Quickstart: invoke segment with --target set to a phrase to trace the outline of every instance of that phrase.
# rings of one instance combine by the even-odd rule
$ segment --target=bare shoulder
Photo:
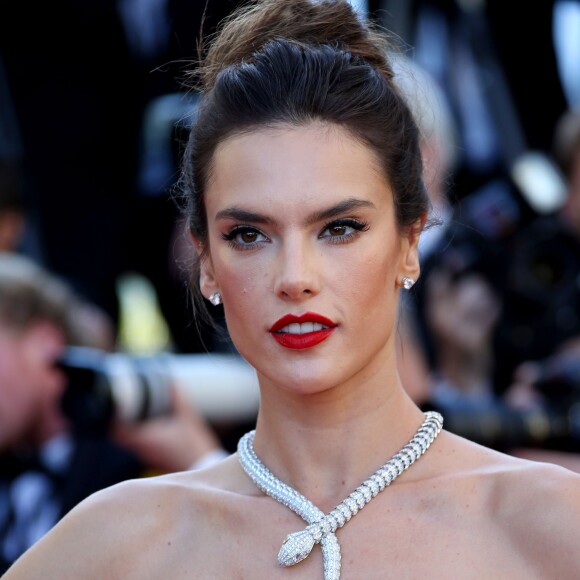
[[[518,458],[481,446],[446,432],[443,449],[451,476],[457,484],[451,487],[462,493],[469,493],[479,509],[481,527],[503,538],[513,546],[514,551],[537,568],[549,570],[549,577],[579,577],[570,575],[571,571],[580,575],[580,551],[576,548],[580,534],[580,474],[555,464]]]
[[[232,462],[227,458],[223,464],[197,472],[185,472],[126,481],[97,492],[82,502],[72,510],[43,538],[17,561],[5,576],[6,580],[27,579],[103,579],[157,578],[163,575],[174,578],[186,577],[195,578],[195,573],[188,573],[186,569],[194,567],[204,545],[205,531],[234,498],[240,495],[236,489],[237,471]]]

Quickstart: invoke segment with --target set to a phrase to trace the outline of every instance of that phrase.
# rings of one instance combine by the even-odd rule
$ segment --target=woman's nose
[[[277,257],[275,287],[276,294],[286,300],[303,300],[318,294],[320,287],[320,270],[314,247],[313,249],[306,241],[294,241],[285,243]]]

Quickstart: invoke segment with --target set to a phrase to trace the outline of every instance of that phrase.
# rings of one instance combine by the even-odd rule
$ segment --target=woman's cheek
[[[374,255],[370,255],[366,260],[360,260],[354,264],[352,270],[354,274],[353,278],[357,281],[358,291],[364,296],[370,297],[376,294],[380,294],[385,295],[389,289],[389,285],[392,279],[391,271],[393,270],[392,261],[382,256],[379,252],[375,252]]]
[[[254,251],[250,250],[240,251],[223,244],[215,250],[212,256],[212,260],[216,282],[222,295],[225,319],[230,337],[241,354],[245,356],[252,341],[249,337],[260,330],[270,318],[264,310],[266,294],[271,286],[266,278],[267,269],[264,252],[260,250]]]
[[[263,303],[264,293],[269,286],[265,274],[265,269],[255,261],[230,259],[226,262],[221,262],[216,269],[216,278],[222,294],[226,316],[230,313],[237,316],[244,313],[250,314],[253,310],[252,305]]]

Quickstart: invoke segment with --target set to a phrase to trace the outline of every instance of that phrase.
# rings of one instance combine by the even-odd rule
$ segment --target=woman
[[[347,1],[263,0],[236,14],[213,41],[201,69],[203,100],[187,152],[183,184],[189,196],[189,225],[199,256],[200,292],[214,304],[223,303],[229,333],[240,353],[256,368],[261,388],[261,405],[255,433],[242,438],[238,453],[209,469],[123,483],[90,497],[14,565],[5,579],[28,578],[173,578],[377,578],[392,577],[485,578],[573,578],[580,572],[580,560],[576,547],[580,517],[579,476],[560,468],[511,458],[442,431],[440,417],[424,415],[408,397],[398,376],[395,354],[398,297],[419,275],[417,246],[428,208],[415,124],[393,81],[383,37],[359,21]]]

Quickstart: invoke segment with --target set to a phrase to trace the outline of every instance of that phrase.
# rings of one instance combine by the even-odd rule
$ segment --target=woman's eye
[[[329,235],[334,237],[335,236],[342,236],[348,233],[350,231],[349,230],[348,226],[344,225],[334,225],[327,228]]]
[[[258,232],[252,231],[242,231],[237,234],[237,236],[241,242],[245,243],[246,244],[253,243],[257,241],[259,235]]]
[[[332,222],[326,225],[322,231],[320,237],[325,238],[334,243],[338,243],[350,240],[360,232],[368,230],[368,224],[352,219],[345,219]]]
[[[222,235],[223,239],[229,242],[233,246],[237,248],[247,249],[252,248],[261,243],[267,241],[266,236],[254,228],[245,226],[243,227],[237,227],[227,233]]]

